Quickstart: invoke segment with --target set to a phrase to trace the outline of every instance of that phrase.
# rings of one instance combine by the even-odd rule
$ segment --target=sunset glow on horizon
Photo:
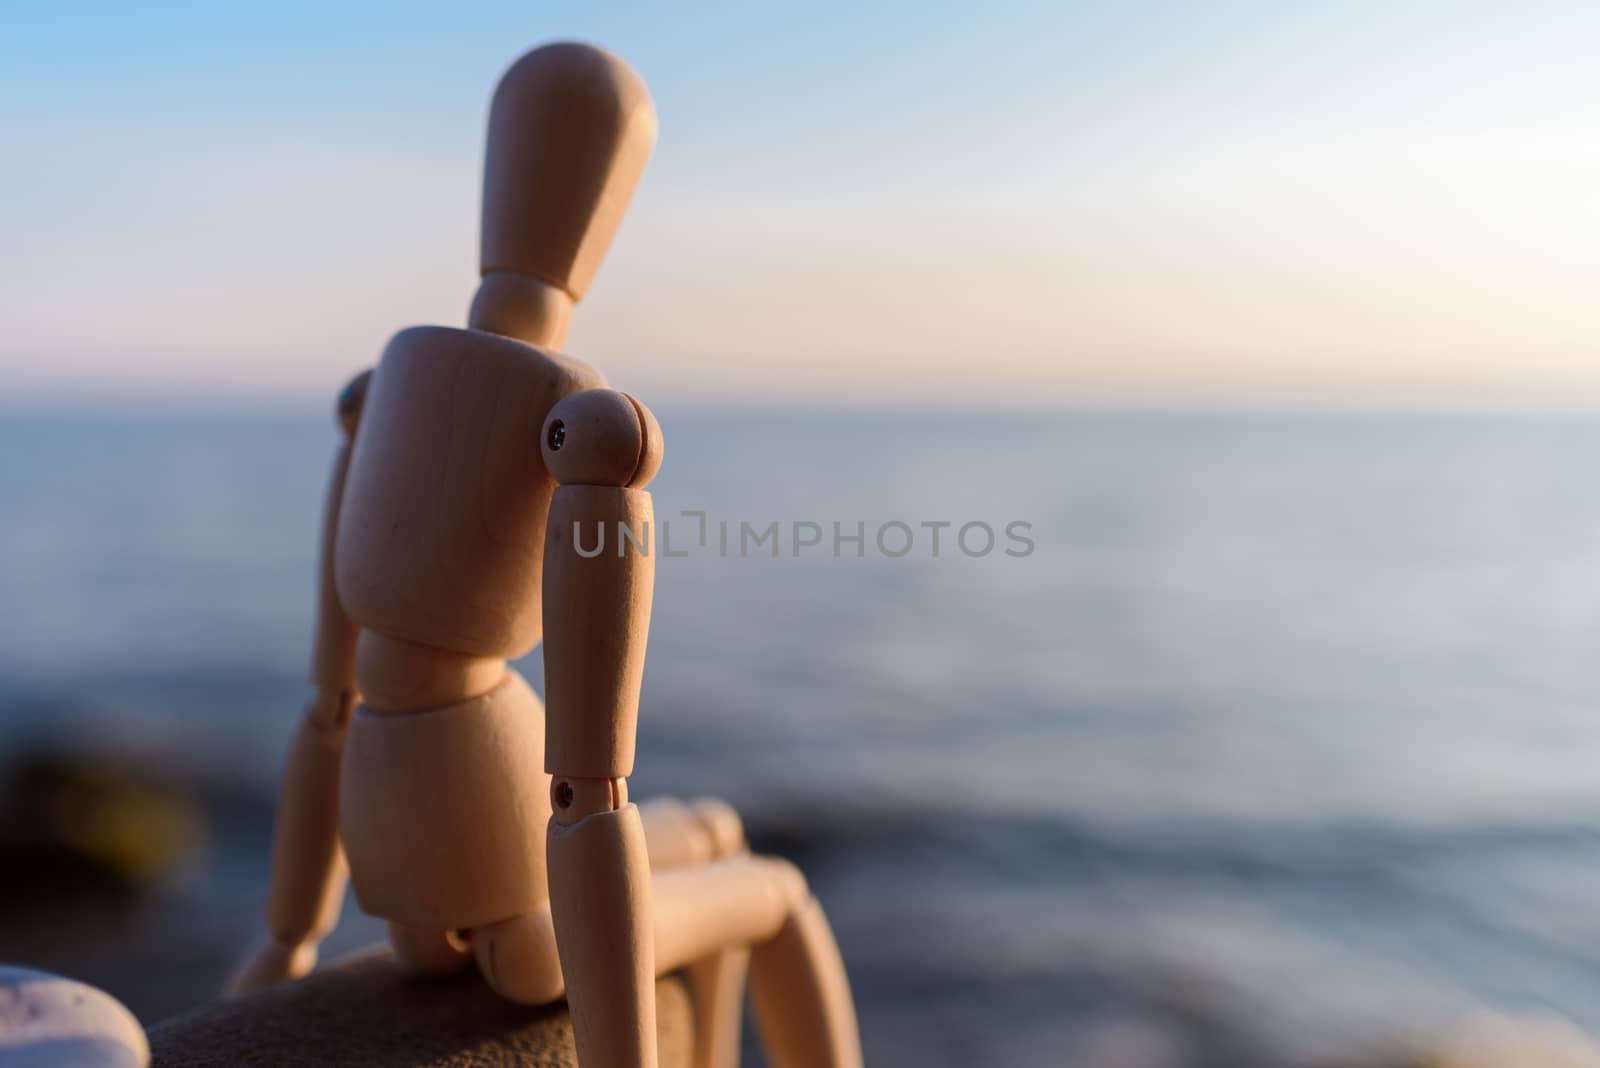
[[[399,5],[333,15],[299,3],[219,13],[117,9],[16,14],[0,47],[0,117],[10,158],[0,180],[0,393],[322,397],[375,358],[389,334],[413,322],[462,323],[474,284],[484,113],[495,78],[525,48],[556,37],[595,39],[627,58],[653,89],[662,135],[621,236],[576,317],[567,349],[653,396],[840,401],[891,391],[908,399],[1461,398],[1506,402],[1600,404],[1600,67],[1600,7],[1436,4],[1326,5],[935,5],[861,14],[849,5],[561,8],[496,3],[471,12]]]

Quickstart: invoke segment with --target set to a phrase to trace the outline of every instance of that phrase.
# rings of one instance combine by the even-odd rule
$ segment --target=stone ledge
[[[476,974],[446,979],[424,979],[405,975],[386,947],[374,947],[335,962],[304,979],[237,1000],[214,1003],[162,1022],[148,1032],[154,1068],[216,1068],[324,1065],[358,1068],[577,1068],[570,1021],[565,1003],[535,1007],[514,1005],[496,996]],[[680,980],[670,977],[657,983],[658,1025],[661,1068],[687,1068],[692,1058],[692,1015],[687,991]]]

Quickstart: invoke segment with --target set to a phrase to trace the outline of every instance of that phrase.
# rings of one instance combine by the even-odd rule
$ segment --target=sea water
[[[1550,1014],[1600,1030],[1600,430],[1580,418],[1080,411],[1057,414],[726,412],[660,406],[668,459],[652,490],[671,545],[661,546],[633,793],[725,796],[745,811],[757,844],[801,861],[834,923],[854,984],[870,1064],[1269,1063],[1447,1033],[1481,1012]],[[128,940],[124,953],[203,937],[209,947],[161,964],[196,973],[186,991],[208,989],[257,924],[271,791],[305,691],[318,511],[335,438],[331,417],[302,412],[100,413],[0,417],[0,757],[51,730],[192,771],[259,800],[259,818],[214,837],[200,876],[176,888],[182,927]],[[178,1007],[131,983],[112,992],[166,1012]],[[356,917],[346,941],[377,936]],[[539,684],[537,651],[520,666]]]

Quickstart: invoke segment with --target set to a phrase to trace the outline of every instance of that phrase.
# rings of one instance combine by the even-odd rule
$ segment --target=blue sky
[[[375,357],[389,333],[410,322],[460,323],[473,286],[484,109],[498,73],[526,47],[561,36],[596,40],[626,57],[652,86],[662,137],[619,241],[577,316],[568,346],[625,384],[658,394],[786,399],[941,398],[1430,398],[1600,400],[1600,114],[1600,6],[1581,4],[740,4],[476,4],[11,6],[0,42],[0,235],[0,393],[321,397]]]

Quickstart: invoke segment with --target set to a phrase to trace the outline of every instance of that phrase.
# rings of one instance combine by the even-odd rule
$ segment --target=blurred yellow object
[[[127,888],[143,887],[172,870],[204,842],[204,823],[196,809],[181,795],[136,771],[90,755],[78,756],[56,753],[35,753],[14,764],[6,780],[0,828],[0,850],[25,854],[39,884],[64,876],[85,883],[108,883]]]

